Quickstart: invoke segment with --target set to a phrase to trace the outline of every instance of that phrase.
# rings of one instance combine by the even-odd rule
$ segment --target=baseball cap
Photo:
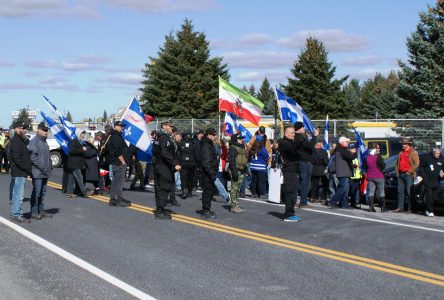
[[[19,121],[15,121],[13,124],[13,128],[21,128],[26,129],[27,127],[27,125],[23,122]]]
[[[37,128],[46,132],[50,129],[46,126],[45,122],[41,122],[39,123]]]
[[[349,142],[350,140],[350,139],[343,136],[341,136],[338,141],[339,143],[340,144],[344,142]]]
[[[210,135],[217,135],[217,133],[216,129],[211,127],[211,128],[206,129],[205,133],[204,134],[205,136]]]
[[[123,122],[119,121],[117,121],[114,123],[114,127],[115,126],[125,127],[126,126]]]

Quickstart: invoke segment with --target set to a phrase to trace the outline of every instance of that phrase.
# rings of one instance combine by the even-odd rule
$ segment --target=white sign
[[[29,119],[34,120],[35,120],[37,115],[37,111],[35,111],[27,110],[27,112]],[[12,113],[12,117],[14,120],[17,119],[20,114],[21,110],[19,111],[13,111]]]

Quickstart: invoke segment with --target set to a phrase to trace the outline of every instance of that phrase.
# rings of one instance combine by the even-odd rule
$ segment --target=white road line
[[[336,213],[322,210],[312,209],[303,209],[304,211],[308,211],[325,214],[333,215],[338,216],[355,219],[358,219],[372,222],[388,224],[398,226],[406,227],[423,230],[444,233],[444,230],[437,229],[424,227],[394,222],[375,219],[344,214]],[[285,205],[275,203],[263,202],[265,201],[243,198],[239,198],[240,200],[258,203],[269,205],[282,206],[282,207]]]
[[[21,227],[13,223],[2,217],[0,217],[0,222],[47,249],[67,260],[91,273],[130,294],[135,297],[139,299],[149,300],[156,299],[149,295],[133,287],[113,276],[103,271],[83,260],[79,258],[57,246]]]

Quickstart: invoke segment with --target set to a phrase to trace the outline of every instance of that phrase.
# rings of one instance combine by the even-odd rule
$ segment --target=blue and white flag
[[[244,141],[248,143],[251,139],[253,135],[252,135],[250,131],[237,121],[236,115],[232,113],[228,112],[226,112],[224,123],[224,131],[225,135],[230,136],[232,136],[237,130],[243,137],[244,135]]]
[[[324,134],[324,138],[323,140],[324,144],[323,148],[326,150],[329,150],[330,146],[329,145],[329,127],[328,116],[327,114],[326,119]]]
[[[275,92],[277,101],[280,108],[280,112],[282,121],[287,121],[293,124],[298,121],[302,122],[305,128],[312,133],[314,133],[316,129],[308,116],[302,108],[302,107],[298,105],[296,101],[286,95],[275,87]]]
[[[137,156],[141,160],[148,161],[151,157],[151,140],[146,123],[144,114],[136,98],[133,98],[129,105],[123,114],[120,121],[126,125],[123,134],[125,140],[134,145],[143,153]],[[146,158],[142,158],[143,155],[146,155]]]
[[[357,153],[359,164],[362,170],[363,161],[365,160],[368,153],[368,150],[359,134],[356,130],[357,129],[353,128],[356,137],[357,145]]]
[[[60,122],[63,126],[63,128],[66,133],[70,139],[77,139],[77,137],[75,131],[76,130],[75,126],[71,124],[71,122],[66,119],[57,109],[56,107],[46,96],[42,95],[46,102],[54,113],[56,114],[60,121]]]
[[[64,129],[63,125],[57,123],[48,116],[43,112],[41,110],[41,115],[43,119],[51,130],[55,138],[63,152],[68,155],[69,153],[69,147],[68,145],[70,140]]]

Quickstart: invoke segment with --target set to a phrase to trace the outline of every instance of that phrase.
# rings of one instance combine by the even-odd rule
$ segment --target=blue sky
[[[258,86],[266,75],[272,83],[286,83],[290,67],[297,58],[308,35],[315,36],[324,42],[329,52],[329,58],[337,68],[337,76],[349,75],[362,80],[372,77],[377,72],[385,74],[397,68],[397,59],[407,60],[406,39],[416,28],[419,12],[426,10],[427,4],[434,5],[435,1],[403,0],[347,0],[327,1],[291,0],[283,1],[185,0],[181,1],[167,0],[3,0],[0,6],[0,98],[0,125],[7,126],[11,123],[11,111],[25,107],[41,109],[50,113],[41,95],[46,95],[63,111],[70,111],[76,121],[91,117],[100,117],[105,109],[111,115],[121,106],[125,106],[138,91],[142,77],[141,72],[149,56],[156,56],[166,34],[179,29],[185,17],[192,20],[196,30],[204,32],[210,42],[212,55],[223,56],[230,69],[232,83],[239,86],[254,84]]]

